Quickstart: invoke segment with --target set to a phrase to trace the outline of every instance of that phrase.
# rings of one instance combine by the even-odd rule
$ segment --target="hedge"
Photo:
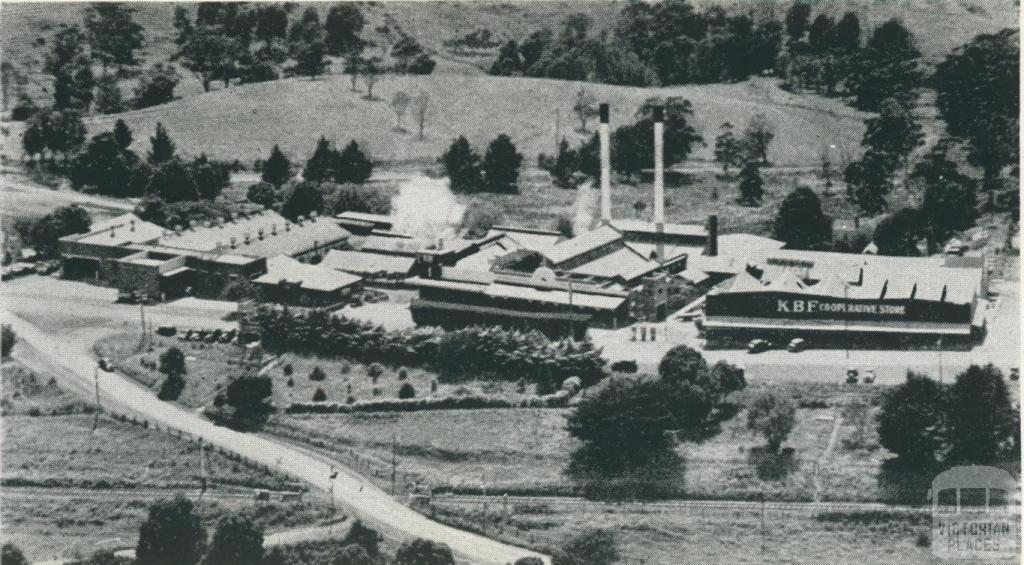
[[[561,390],[553,394],[529,397],[521,399],[512,399],[498,396],[478,395],[418,398],[408,399],[366,400],[349,404],[334,402],[327,403],[323,402],[313,403],[299,402],[293,403],[286,408],[285,412],[289,414],[314,413],[338,413],[433,410],[440,409],[528,408],[554,408],[566,406],[572,395],[567,391]]]
[[[355,320],[321,310],[312,310],[298,315],[287,308],[279,309],[263,306],[254,313],[252,321],[259,327],[264,348],[273,352],[299,352],[331,357],[336,356],[354,357],[369,362],[385,359],[391,365],[422,366],[431,368],[450,380],[462,378],[489,378],[514,381],[524,377],[537,383],[541,392],[553,392],[567,377],[578,376],[587,387],[605,375],[605,361],[590,341],[552,340],[537,331],[526,332],[495,327],[470,327],[452,331],[431,327],[392,331],[365,321]]]

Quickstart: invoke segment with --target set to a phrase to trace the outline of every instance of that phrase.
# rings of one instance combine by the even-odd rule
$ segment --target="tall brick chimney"
[[[653,109],[654,131],[654,174],[653,178],[654,188],[654,219],[657,239],[656,246],[659,261],[665,261],[664,242],[664,226],[665,222],[664,203],[664,108],[656,105]]]
[[[600,187],[601,195],[600,199],[601,215],[601,220],[608,223],[611,219],[610,179],[611,173],[610,155],[609,106],[606,102],[599,105],[600,122],[599,127],[600,161]]]

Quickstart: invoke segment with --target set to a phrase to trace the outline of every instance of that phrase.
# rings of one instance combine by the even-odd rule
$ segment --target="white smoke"
[[[394,217],[396,230],[419,238],[434,240],[441,238],[453,238],[456,234],[455,229],[460,224],[466,207],[460,204],[450,189],[448,178],[432,178],[422,174],[411,174],[398,177],[399,194],[392,198],[392,216]]]

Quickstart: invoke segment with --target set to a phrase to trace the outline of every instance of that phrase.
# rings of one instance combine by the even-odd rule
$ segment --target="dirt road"
[[[333,495],[343,507],[391,539],[426,538],[446,543],[460,559],[476,564],[505,564],[535,553],[434,522],[404,506],[360,476],[336,462],[330,462],[268,439],[216,426],[196,414],[156,399],[150,390],[119,374],[97,371],[95,379],[105,406],[143,415],[152,423],[178,429],[202,438],[213,445],[225,448],[261,464],[267,465]],[[44,354],[53,367],[56,378],[77,389],[93,386],[96,363],[89,351],[94,340],[120,326],[119,317],[126,323],[137,311],[102,301],[108,290],[40,277],[30,277],[6,286],[0,317],[3,322],[12,325],[19,338]],[[200,304],[178,313],[172,303],[151,309],[155,325],[174,319],[185,321],[194,316],[193,324],[217,322]],[[330,478],[332,466],[339,473],[335,481]],[[47,293],[53,286],[67,293]]]

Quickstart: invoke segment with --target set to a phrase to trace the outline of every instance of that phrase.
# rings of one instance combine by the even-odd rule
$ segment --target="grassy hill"
[[[373,160],[395,162],[434,161],[454,138],[463,133],[479,151],[499,133],[507,133],[531,164],[539,152],[553,153],[557,130],[572,142],[591,135],[580,133],[571,109],[575,92],[582,86],[613,105],[613,123],[631,122],[639,105],[650,96],[682,96],[693,102],[696,126],[709,145],[695,151],[694,160],[709,159],[718,127],[725,121],[743,125],[753,113],[764,112],[777,128],[771,159],[781,165],[814,165],[824,143],[852,149],[860,142],[863,115],[834,100],[782,91],[771,80],[759,79],[737,84],[688,86],[651,89],[587,84],[545,79],[452,75],[388,77],[374,88],[375,101],[351,91],[346,77],[334,75],[314,80],[300,78],[240,86],[182,99],[160,107],[89,119],[90,134],[109,129],[122,117],[135,133],[137,150],[145,147],[157,121],[162,122],[184,153],[205,153],[222,159],[239,159],[246,163],[267,155],[275,143],[292,159],[306,160],[321,133],[339,144],[354,139],[367,148]],[[430,94],[430,109],[423,141],[419,140],[408,117],[405,126],[410,132],[396,131],[390,100],[397,91],[414,92],[421,89]]]

